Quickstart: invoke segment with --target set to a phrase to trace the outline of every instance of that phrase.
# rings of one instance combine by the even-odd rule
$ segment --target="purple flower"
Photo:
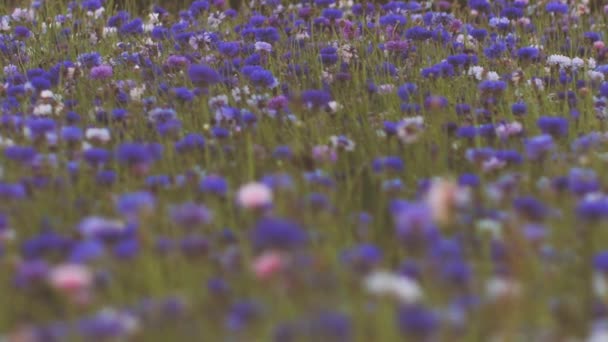
[[[524,60],[532,60],[536,59],[539,55],[539,51],[537,48],[533,47],[521,47],[517,52],[518,58]]]
[[[270,217],[259,220],[251,233],[251,240],[254,247],[259,250],[272,248],[281,249],[291,249],[300,247],[307,243],[308,239],[306,232],[296,223],[292,221],[284,219]]]
[[[547,3],[545,7],[545,10],[549,13],[553,13],[566,14],[568,11],[568,5],[564,3],[557,1],[550,1],[552,2]]]
[[[214,194],[220,196],[225,196],[227,192],[228,188],[228,184],[226,180],[220,176],[214,175],[209,175],[202,179],[199,185],[199,190],[204,193],[209,193]]]
[[[516,211],[525,217],[533,221],[541,221],[548,216],[549,212],[548,208],[541,202],[533,197],[529,196],[525,196],[517,198],[513,201],[513,205]]]
[[[405,334],[415,336],[419,338],[425,338],[432,334],[439,326],[439,320],[435,313],[419,305],[408,305],[399,309],[397,315],[398,324],[401,331]]]
[[[221,81],[221,77],[219,73],[214,69],[206,65],[202,64],[192,64],[188,70],[188,74],[192,83],[198,86],[205,87],[219,83]]]
[[[91,79],[100,80],[102,80],[110,78],[113,76],[113,70],[112,66],[105,64],[103,65],[96,66],[91,69],[90,74]]]
[[[187,202],[179,205],[171,209],[170,214],[173,221],[177,224],[185,228],[192,228],[201,225],[210,223],[212,218],[211,212],[203,205],[199,205],[195,203],[191,202]]]
[[[321,108],[328,105],[332,99],[331,95],[327,92],[323,90],[318,90],[312,89],[310,90],[306,90],[301,93],[301,99],[304,104],[309,108]]]
[[[133,35],[142,34],[144,31],[143,26],[143,22],[141,18],[137,18],[120,26],[118,32],[123,35]]]
[[[541,131],[545,134],[549,134],[555,137],[564,136],[568,134],[568,121],[566,118],[558,117],[541,116],[537,121],[537,125]]]
[[[544,134],[530,138],[525,141],[525,145],[524,147],[526,156],[528,159],[535,160],[541,159],[554,149],[555,145],[553,139],[550,135]]]
[[[31,32],[30,31],[27,27],[21,26],[16,26],[14,29],[14,33],[16,38],[18,39],[22,39],[23,40],[28,38],[31,36]]]
[[[116,210],[123,215],[129,217],[136,217],[141,213],[145,211],[150,212],[155,208],[156,204],[156,199],[151,193],[147,192],[133,192],[121,195],[118,199],[116,203]]]

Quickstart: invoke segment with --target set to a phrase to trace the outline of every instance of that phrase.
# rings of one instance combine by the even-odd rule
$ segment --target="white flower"
[[[493,71],[491,71],[487,73],[486,78],[488,80],[495,81],[500,80],[500,76],[497,72]]]
[[[86,139],[99,141],[103,143],[110,141],[111,137],[109,129],[105,128],[99,128],[91,127],[93,128],[88,128],[85,133],[85,135]]]
[[[397,131],[397,135],[402,142],[409,144],[417,141],[422,132],[424,128],[424,118],[421,116],[416,116],[414,117],[410,117],[403,120],[398,124]]]
[[[11,15],[12,19],[16,21],[25,21],[29,22],[33,21],[34,17],[34,13],[32,9],[18,8],[16,8]]]
[[[487,296],[491,299],[499,299],[507,297],[511,297],[516,296],[520,294],[522,289],[520,284],[513,280],[508,279],[504,277],[493,277],[486,282],[486,292]]]
[[[467,75],[472,76],[479,81],[483,80],[484,70],[484,68],[480,66],[473,66],[469,68],[467,72]]]
[[[592,80],[597,81],[604,81],[605,76],[604,75],[603,73],[591,70],[590,69],[587,73],[588,77]]]
[[[596,60],[593,58],[591,57],[587,59],[587,63],[589,68],[594,69],[596,66]]]
[[[10,21],[10,17],[8,16],[2,16],[0,19],[0,30],[3,31],[9,31],[11,30]]]
[[[272,45],[269,43],[262,41],[257,41],[254,46],[256,51],[260,51],[271,52],[272,50]]]
[[[572,67],[576,69],[581,68],[585,66],[585,61],[582,59],[578,57],[576,57],[572,59]]]
[[[44,116],[51,115],[53,112],[53,108],[51,104],[40,104],[35,107],[34,106],[33,115],[38,116]]]
[[[572,66],[572,62],[571,58],[568,57],[563,55],[550,55],[547,59],[547,64],[550,66],[558,66],[561,68],[567,68]]]
[[[336,101],[330,101],[328,104],[328,105],[330,112],[335,113],[340,109],[343,107]]]
[[[142,86],[132,88],[129,92],[130,96],[131,99],[135,101],[140,101],[142,96],[145,91],[146,88],[145,85],[140,85]]]
[[[418,302],[422,297],[422,291],[417,282],[409,278],[384,271],[377,271],[367,276],[364,280],[364,288],[370,293],[376,295],[387,295],[394,296],[402,302],[408,304]]]

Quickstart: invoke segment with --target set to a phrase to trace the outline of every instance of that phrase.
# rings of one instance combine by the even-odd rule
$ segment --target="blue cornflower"
[[[291,249],[303,246],[308,241],[308,237],[305,231],[295,222],[284,219],[269,217],[271,218],[264,218],[257,222],[255,227],[251,233],[251,239],[253,246],[257,249],[266,249],[270,248],[285,249]]]
[[[123,35],[134,35],[141,34],[144,32],[143,25],[143,21],[141,18],[137,18],[120,26],[118,32]]]
[[[527,158],[533,160],[541,159],[554,149],[555,145],[552,136],[547,134],[540,135],[530,138],[525,141],[525,153]]]
[[[419,26],[414,26],[406,31],[406,38],[408,39],[420,41],[426,40],[431,38],[432,36],[432,32],[423,27]]]
[[[204,87],[210,86],[220,82],[221,78],[220,74],[214,69],[206,65],[202,64],[194,64],[189,67],[188,72],[189,77],[193,84]]]
[[[569,124],[566,118],[559,117],[541,116],[537,121],[537,125],[541,131],[545,134],[549,134],[555,137],[564,136],[568,134],[568,130]]]
[[[553,13],[566,14],[568,11],[568,5],[564,3],[557,1],[550,1],[552,2],[547,3],[545,7],[545,10],[549,13]]]
[[[522,47],[517,51],[517,55],[519,59],[526,60],[531,60],[535,59],[539,56],[539,52],[538,48],[534,47]]]

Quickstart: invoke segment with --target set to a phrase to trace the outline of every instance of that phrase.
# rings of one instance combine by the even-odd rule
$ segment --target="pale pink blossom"
[[[605,48],[605,43],[602,41],[595,41],[593,44],[593,48],[597,50],[601,50]]]
[[[63,265],[59,265],[52,269],[49,275],[49,282],[51,286],[59,290],[68,292],[77,291],[89,288],[92,284],[93,278],[91,271],[85,266],[77,264],[65,264]]]
[[[273,196],[272,190],[267,185],[260,183],[256,183],[254,182],[243,185],[239,190],[237,194],[237,203],[242,207],[248,209],[262,209],[267,207],[272,204]]]
[[[508,123],[499,124],[496,128],[495,131],[496,131],[496,135],[502,139],[506,139],[512,136],[515,136],[520,134],[523,130],[523,126],[519,122],[515,121],[514,122]]]
[[[433,219],[440,224],[445,224],[449,223],[453,215],[453,211],[457,208],[465,205],[469,200],[469,189],[461,187],[456,183],[452,181],[443,179],[437,179],[432,182],[426,196],[426,202],[431,209]]]
[[[287,266],[286,256],[276,251],[266,251],[254,260],[252,266],[253,271],[257,279],[263,280],[271,278],[272,276],[281,271]]]

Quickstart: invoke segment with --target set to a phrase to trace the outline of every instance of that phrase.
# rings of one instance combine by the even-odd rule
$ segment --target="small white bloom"
[[[34,106],[33,115],[38,116],[44,116],[51,115],[53,112],[53,108],[51,104],[40,104],[35,107]]]
[[[486,292],[487,296],[491,299],[501,299],[501,298],[517,296],[522,292],[521,284],[513,280],[508,279],[504,277],[493,277],[487,281],[486,286]]]
[[[262,41],[257,41],[255,44],[255,49],[256,51],[260,51],[271,52],[272,50],[272,45],[266,42]]]
[[[480,81],[483,80],[484,70],[484,68],[480,66],[473,66],[468,69],[467,73],[469,76],[473,76],[476,80]]]
[[[603,73],[592,70],[587,71],[587,75],[591,80],[598,81],[604,81],[605,77]]]
[[[573,68],[577,69],[581,68],[585,66],[585,61],[582,59],[578,57],[576,57],[572,59],[572,64]]]
[[[488,80],[495,81],[500,80],[500,76],[497,72],[493,71],[491,71],[487,73],[486,78]]]
[[[86,139],[99,141],[103,143],[110,141],[111,137],[109,129],[105,128],[99,128],[91,127],[93,128],[88,128],[85,133],[85,135]]]
[[[377,271],[367,276],[364,280],[364,288],[370,293],[376,295],[385,295],[394,296],[402,302],[408,304],[418,302],[422,297],[422,291],[418,283],[411,279],[404,276],[397,275],[386,271]]]
[[[572,62],[571,58],[568,57],[563,55],[559,55],[555,54],[557,55],[550,55],[547,59],[547,64],[550,66],[558,66],[563,69],[563,68],[567,68],[572,66]]]

